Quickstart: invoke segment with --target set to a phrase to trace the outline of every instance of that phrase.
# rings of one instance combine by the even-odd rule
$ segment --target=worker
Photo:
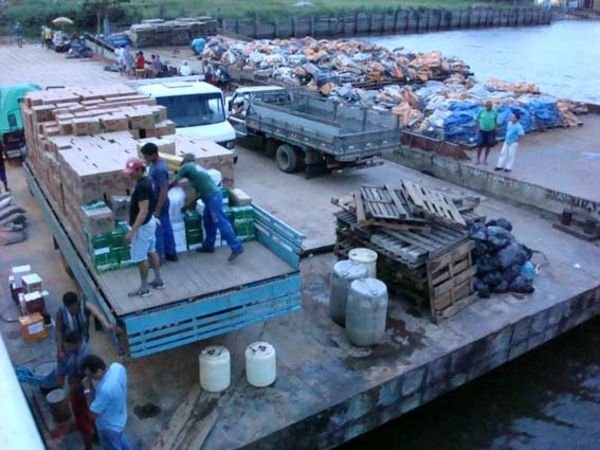
[[[3,148],[1,142],[0,145],[0,180],[2,183],[4,187],[5,192],[9,192],[9,189],[7,179],[5,164],[4,157],[4,153]]]
[[[159,157],[158,148],[155,143],[149,142],[142,146],[141,151],[148,166],[149,175],[153,182],[155,195],[157,199],[155,210],[153,211],[154,217],[158,219],[160,223],[157,228],[156,233],[156,249],[162,262],[164,260],[178,262],[174,237],[169,215],[169,201],[168,197],[169,179],[168,168],[166,163],[163,159]]]
[[[17,21],[14,28],[14,32],[16,41],[19,48],[22,47],[23,41],[23,31],[20,22]]]
[[[82,341],[81,335],[74,331],[69,331],[64,336],[64,350],[66,355],[64,363],[57,366],[57,384],[61,387],[63,386],[66,378],[69,389],[69,397],[76,425],[82,436],[84,443],[85,450],[93,450],[94,420],[89,409],[84,392],[82,381],[84,377],[82,366],[84,358],[92,353],[89,344]]]
[[[46,48],[52,48],[53,42],[53,35],[52,30],[50,27],[45,27],[44,36],[44,37]]]
[[[192,73],[191,67],[189,66],[188,61],[183,61],[182,64],[179,69],[179,74],[182,76],[190,76]]]
[[[508,123],[504,143],[498,161],[494,170],[497,171],[503,170],[511,173],[520,139],[525,134],[522,126],[520,123],[520,114],[517,112],[512,115],[510,123]]]
[[[127,76],[129,76],[133,75],[133,72],[135,63],[133,55],[129,46],[127,45],[124,49],[123,55],[125,63],[125,72]]]
[[[156,210],[156,199],[151,178],[146,175],[146,168],[143,161],[133,156],[127,161],[124,173],[130,176],[135,183],[134,191],[131,196],[129,222],[131,228],[125,236],[125,240],[131,243],[131,261],[138,264],[141,281],[140,288],[128,293],[128,297],[145,297],[151,295],[149,288],[160,289],[166,287],[161,277],[159,256],[155,248],[157,220],[152,213]],[[153,281],[148,283],[149,266],[153,269],[155,277]]]
[[[183,158],[180,169],[170,186],[173,187],[183,178],[187,178],[190,182],[196,192],[197,197],[201,199],[205,206],[203,217],[203,222],[205,233],[203,244],[197,251],[205,253],[213,253],[215,249],[216,230],[219,229],[221,237],[225,239],[232,252],[228,259],[229,263],[233,261],[243,252],[243,247],[240,241],[236,237],[233,229],[223,210],[223,200],[222,195],[212,178],[207,172],[195,163],[195,154],[188,153]]]
[[[478,112],[477,117],[479,128],[479,142],[477,150],[477,165],[480,164],[482,150],[485,148],[484,159],[484,164],[487,164],[487,161],[491,148],[496,145],[496,130],[498,126],[498,114],[491,101],[488,100],[485,104],[485,108],[483,108]]]
[[[137,54],[135,62],[135,75],[136,79],[144,78],[146,73],[145,68],[146,63],[143,52],[141,51],[140,50]]]
[[[85,301],[81,301],[77,293],[70,291],[64,294],[62,299],[63,305],[60,306],[55,316],[55,340],[57,351],[57,357],[59,364],[64,363],[65,354],[64,337],[68,332],[73,332],[80,336],[83,343],[89,342],[89,331],[90,315],[98,320],[107,331],[114,331],[115,327],[108,322],[95,306]]]
[[[127,421],[127,372],[124,366],[116,362],[111,363],[108,368],[103,360],[97,356],[92,354],[85,357],[82,364],[82,368],[86,377],[83,382],[84,392],[90,403],[89,407],[96,424],[101,445],[104,450],[131,450],[132,448],[125,435],[124,431]],[[92,379],[95,384],[95,389],[93,386]]]

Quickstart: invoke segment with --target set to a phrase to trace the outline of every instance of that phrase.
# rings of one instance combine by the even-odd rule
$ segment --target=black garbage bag
[[[478,274],[485,274],[494,271],[499,267],[499,263],[497,258],[493,255],[489,254],[486,254],[474,260],[478,270]]]
[[[509,284],[518,276],[520,275],[520,271],[521,265],[516,264],[518,265],[513,265],[507,268],[503,268],[502,271],[503,275],[503,279]]]
[[[528,281],[523,277],[519,275],[519,276],[514,279],[510,284],[509,289],[514,292],[521,293],[532,293],[536,290],[532,285],[532,283]]]
[[[499,263],[502,268],[507,269],[513,266],[521,267],[524,262],[528,260],[528,255],[527,248],[521,244],[514,241],[509,244],[497,252],[497,256]]]
[[[503,228],[508,231],[512,231],[513,227],[511,223],[511,222],[504,218],[501,218],[497,219],[493,219],[487,222],[486,225],[488,227],[493,226],[497,226]]]
[[[492,292],[498,294],[504,293],[508,292],[509,286],[509,282],[505,281],[507,280],[502,279],[501,282],[492,288]]]
[[[478,294],[480,298],[489,298],[490,296],[490,289],[488,285],[485,282],[478,278],[475,278],[474,287],[475,290]]]
[[[493,272],[488,272],[484,277],[483,279],[485,283],[493,289],[493,288],[497,286],[504,281],[502,275],[502,273],[498,271],[491,271]]]
[[[514,241],[514,237],[510,232],[503,228],[499,226],[488,226],[487,229],[488,240],[487,241],[489,245],[496,249],[500,249],[505,247],[512,241]]]
[[[469,227],[469,231],[470,237],[476,241],[486,241],[488,237],[486,228],[484,224],[477,222],[473,222]]]
[[[476,258],[484,255],[488,253],[489,253],[490,249],[487,244],[483,241],[476,241],[475,246],[475,247],[472,252],[472,255]]]

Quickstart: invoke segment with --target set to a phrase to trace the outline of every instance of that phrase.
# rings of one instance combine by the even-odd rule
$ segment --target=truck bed
[[[161,274],[166,285],[165,289],[152,291],[152,296],[129,298],[126,294],[139,286],[139,275],[136,267],[97,274],[100,286],[116,315],[121,316],[157,308],[184,300],[201,298],[207,295],[286,275],[296,271],[261,244],[255,241],[245,243],[245,252],[232,263],[226,262],[231,250],[227,247],[221,247],[213,254],[204,254],[193,252],[180,254],[180,261],[176,263],[169,262],[161,267]],[[154,276],[151,270],[150,279]]]

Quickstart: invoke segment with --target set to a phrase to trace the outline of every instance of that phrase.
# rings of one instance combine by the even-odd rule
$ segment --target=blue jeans
[[[225,215],[223,209],[223,201],[221,193],[217,191],[202,200],[205,205],[203,217],[203,221],[205,232],[202,248],[209,251],[214,250],[217,227],[221,234],[221,236],[227,243],[233,252],[239,252],[242,248],[241,242],[236,238],[235,233],[231,224]]]
[[[99,439],[103,450],[132,450],[132,447],[125,436],[123,432],[119,432],[111,430],[98,430]]]
[[[160,223],[156,230],[156,249],[162,261],[165,256],[171,256],[176,254],[176,249],[168,208],[168,202],[163,208],[159,217]]]

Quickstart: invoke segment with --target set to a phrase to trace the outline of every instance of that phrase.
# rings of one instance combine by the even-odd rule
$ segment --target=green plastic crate
[[[254,217],[253,212],[253,207],[251,206],[237,206],[231,208],[232,213],[235,220],[239,220],[244,219],[249,220],[253,220]]]

